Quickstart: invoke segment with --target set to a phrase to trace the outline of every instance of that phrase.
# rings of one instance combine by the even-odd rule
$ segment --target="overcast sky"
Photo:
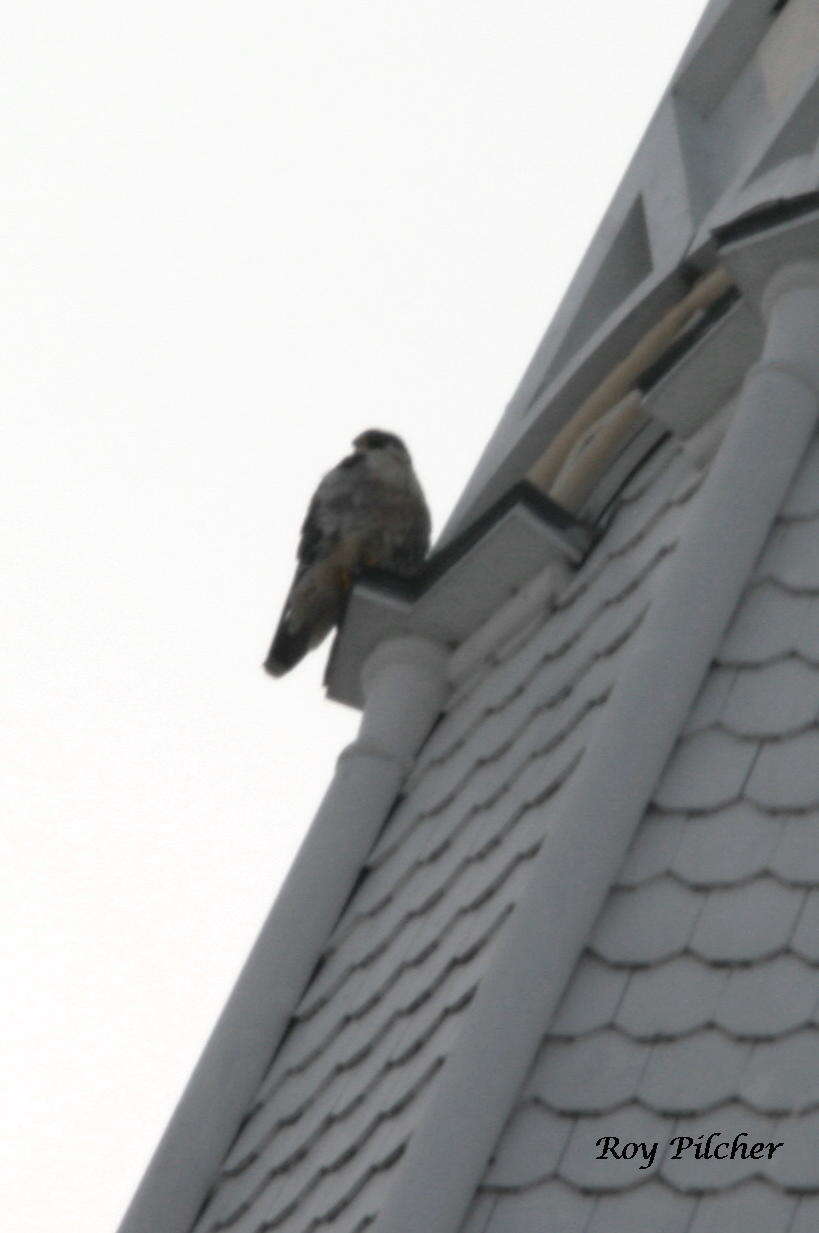
[[[4,575],[2,687],[7,710],[6,855],[0,938],[6,1008],[1,1019],[6,1227],[16,1233],[113,1233],[358,718],[322,696],[323,649],[282,682],[259,670],[291,573],[297,531],[313,486],[364,426],[389,427],[407,439],[440,530],[564,291],[703,7],[703,1],[377,0],[277,2],[47,0],[5,12],[2,57],[2,368]]]

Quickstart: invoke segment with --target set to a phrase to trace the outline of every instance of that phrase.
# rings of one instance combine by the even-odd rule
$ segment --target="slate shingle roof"
[[[355,1233],[379,1210],[383,1196],[510,912],[514,907],[549,822],[550,807],[580,762],[591,727],[604,720],[606,701],[623,649],[638,628],[657,580],[673,551],[682,521],[700,480],[681,451],[666,443],[634,478],[607,533],[550,612],[499,652],[465,684],[428,740],[331,940],[196,1227],[197,1233],[226,1229],[247,1233],[273,1228],[295,1233],[324,1228]]]
[[[467,1233],[594,1233],[681,1232],[806,1233],[819,1227],[819,442],[813,441],[686,725],[528,1079],[465,1225]],[[671,1136],[707,1134],[718,1129],[727,1140],[743,1129],[752,1141],[784,1143],[771,1159],[697,1160],[689,1153],[675,1161],[666,1147]],[[598,1160],[597,1140],[605,1135],[660,1144],[653,1167],[640,1170],[626,1161]]]
[[[569,987],[467,1218],[464,1233],[565,1233],[710,1233],[742,1227],[743,1233],[807,1233],[819,1214],[819,747],[819,444],[814,444],[791,490]],[[424,746],[220,1174],[195,1233],[219,1230],[359,1233],[372,1223],[531,867],[560,794],[577,768],[594,724],[605,722],[607,698],[623,651],[637,631],[701,480],[682,452],[667,442],[640,470],[623,495],[608,531],[560,598],[464,684]],[[714,1130],[787,1145],[768,1160],[668,1160],[664,1145],[673,1134],[699,1135]],[[652,1168],[595,1159],[601,1135],[661,1143]]]

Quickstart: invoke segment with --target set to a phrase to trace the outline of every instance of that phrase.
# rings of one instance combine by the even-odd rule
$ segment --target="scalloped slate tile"
[[[504,1129],[496,1157],[484,1176],[482,1185],[495,1188],[514,1189],[538,1183],[553,1174],[573,1126],[571,1119],[561,1117],[533,1101],[528,1101],[515,1111]]]
[[[715,1013],[716,1022],[735,1035],[764,1037],[786,1032],[809,1022],[819,999],[819,972],[793,955],[780,955],[768,961],[733,970],[729,975]]]
[[[550,1233],[584,1233],[593,1207],[593,1200],[559,1181],[552,1181],[515,1194],[499,1197],[485,1233],[542,1233],[547,1227]]]
[[[771,582],[754,586],[747,592],[727,633],[719,652],[718,662],[726,665],[757,664],[798,651],[810,657],[819,642],[816,626],[817,601],[812,597],[789,594],[776,584]]]
[[[764,806],[785,810],[806,807],[819,803],[819,730],[814,729],[806,733],[778,742],[771,742],[764,745],[749,777],[746,789],[747,797]]]
[[[815,720],[819,710],[819,667],[814,667],[798,658],[792,657],[758,668],[739,671],[720,717],[721,723],[740,735],[767,737],[780,736],[806,726]]]
[[[598,551],[602,557],[609,557],[613,553],[619,553],[640,533],[645,534],[647,526],[666,516],[673,508],[675,503],[685,503],[699,485],[701,476],[692,476],[690,465],[678,455],[672,458],[663,450],[659,450],[656,456],[645,463],[621,495],[617,516],[604,539],[600,541]]]
[[[638,1038],[680,1035],[711,1021],[729,977],[726,969],[714,968],[691,956],[685,955],[658,966],[632,973],[615,1020],[618,1026]]]
[[[808,1028],[778,1040],[758,1044],[754,1048],[738,1088],[738,1095],[754,1108],[768,1112],[800,1111],[819,1105],[819,1030]]]
[[[780,841],[771,861],[771,869],[784,879],[803,884],[819,884],[819,812],[812,815],[797,816],[784,822]]]
[[[787,1233],[815,1233],[819,1226],[819,1195],[815,1196],[805,1196],[801,1198],[793,1223]]]
[[[699,1201],[689,1233],[778,1233],[789,1233],[790,1224],[797,1206],[797,1200],[774,1189],[762,1181],[752,1181],[738,1189],[705,1196]]]
[[[487,1233],[487,1227],[498,1202],[497,1196],[493,1194],[478,1194],[472,1202],[464,1222],[457,1233]]]
[[[740,740],[722,731],[710,730],[696,734],[679,742],[656,791],[655,800],[662,808],[672,810],[696,810],[713,809],[739,798],[756,756],[757,747],[754,742]]]
[[[578,1036],[587,1034],[611,1023],[629,979],[628,971],[621,968],[613,968],[588,953],[584,953],[567,987],[550,1028],[550,1036]]]
[[[713,726],[721,717],[729,697],[737,675],[737,669],[724,667],[714,666],[706,677],[683,729],[683,734],[688,735],[700,730]]]
[[[813,962],[819,963],[819,890],[812,890],[806,896],[803,908],[792,940],[791,947],[796,953]]]
[[[815,664],[819,661],[819,596],[811,597],[805,605],[805,619],[800,629],[797,649],[800,655]]]
[[[599,1198],[593,1216],[586,1233],[688,1233],[690,1223],[697,1201],[694,1197],[679,1194],[661,1182],[652,1181],[628,1191]]]
[[[616,885],[631,887],[667,872],[672,867],[681,839],[683,829],[687,824],[684,814],[660,815],[650,812],[640,825],[616,881]]]
[[[559,1166],[560,1177],[586,1190],[621,1190],[649,1180],[659,1169],[673,1123],[671,1119],[660,1117],[637,1105],[630,1105],[621,1109],[601,1115],[578,1118]],[[638,1147],[633,1159],[615,1159],[609,1152],[603,1159],[597,1159],[608,1146],[621,1153],[628,1143],[642,1143],[649,1145],[657,1141],[659,1145],[652,1164]],[[606,1138],[615,1141],[607,1145],[596,1142]]]
[[[681,828],[680,842],[670,867],[685,881],[695,886],[703,886],[736,883],[762,872],[768,867],[785,825],[742,801],[716,813],[690,819]]]
[[[703,905],[703,896],[668,878],[660,878],[632,890],[616,890],[612,892],[598,919],[591,938],[590,948],[607,961],[623,964],[654,963],[680,952],[687,945]]]
[[[631,1099],[636,1092],[647,1057],[647,1047],[613,1030],[605,1030],[571,1042],[549,1041],[542,1049],[528,1087],[550,1107],[561,1112],[594,1112],[613,1108]]]
[[[714,1029],[697,1032],[680,1040],[655,1044],[650,1051],[644,1073],[637,1089],[638,1098],[658,1113],[695,1113],[725,1102],[735,1096],[740,1077],[750,1057],[752,1046],[733,1039]]]
[[[802,1116],[790,1116],[779,1119],[776,1125],[776,1139],[783,1141],[783,1146],[766,1166],[766,1175],[786,1189],[819,1190],[819,1111]]]
[[[789,588],[813,590],[819,589],[819,536],[815,519],[781,524],[770,537],[769,545],[763,553],[758,568],[758,576],[775,578]]]
[[[772,877],[761,877],[748,884],[708,892],[704,907],[691,936],[691,949],[701,957],[711,961],[736,962],[768,957],[785,947],[791,935],[804,898],[803,891],[785,886]]]
[[[819,438],[813,437],[780,511],[779,520],[786,520],[812,518],[819,514]]]

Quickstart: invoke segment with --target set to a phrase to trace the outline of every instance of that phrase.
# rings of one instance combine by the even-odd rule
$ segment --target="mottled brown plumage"
[[[430,517],[406,447],[396,435],[371,428],[358,436],[353,443],[355,451],[324,476],[314,495],[301,531],[297,570],[264,666],[274,676],[284,675],[308,651],[319,644],[340,619],[346,595],[355,578],[366,568],[380,568],[408,577],[419,570],[429,547]]]

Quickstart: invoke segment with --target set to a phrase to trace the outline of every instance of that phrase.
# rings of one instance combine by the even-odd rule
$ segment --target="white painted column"
[[[417,751],[443,705],[447,690],[447,651],[429,640],[401,636],[379,645],[362,668],[365,707],[357,739],[341,753],[333,779],[267,919],[121,1225],[119,1233],[188,1233],[263,1077]]]
[[[602,719],[594,729],[580,767],[555,806],[548,833],[521,898],[507,926],[400,1166],[373,1233],[456,1233],[610,889],[816,425],[819,396],[819,266],[789,267],[776,275],[766,290],[767,338],[761,361],[749,371],[737,412],[685,525],[681,540],[641,628],[630,647]]]

